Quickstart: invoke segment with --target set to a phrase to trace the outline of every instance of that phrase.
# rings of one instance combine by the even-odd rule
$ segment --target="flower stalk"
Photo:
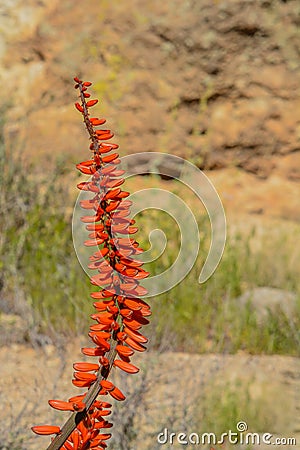
[[[148,292],[140,285],[140,281],[150,275],[142,267],[143,263],[134,257],[143,251],[132,236],[139,229],[134,226],[135,222],[130,216],[131,201],[127,199],[129,192],[123,191],[120,187],[124,182],[122,176],[125,172],[117,167],[120,162],[119,155],[115,151],[119,146],[108,142],[114,135],[111,131],[97,128],[105,123],[105,119],[90,116],[90,109],[99,102],[90,98],[88,90],[92,83],[83,81],[75,77],[75,87],[79,92],[79,101],[75,103],[75,107],[82,115],[90,140],[91,158],[76,165],[77,169],[83,173],[91,176],[89,180],[78,184],[78,189],[91,192],[91,198],[80,202],[81,207],[91,213],[80,218],[89,233],[84,245],[98,248],[90,258],[89,268],[97,273],[89,278],[93,285],[97,286],[101,289],[91,294],[96,312],[90,316],[96,323],[90,326],[89,337],[95,346],[82,348],[82,353],[87,356],[97,358],[97,362],[78,362],[73,364],[74,372],[73,385],[86,389],[84,393],[71,398],[67,401],[57,400],[49,400],[51,408],[73,412],[63,427],[47,425],[31,427],[36,434],[47,435],[56,435],[46,450],[71,450],[106,449],[111,433],[107,432],[113,425],[105,419],[111,412],[112,404],[103,400],[107,395],[119,401],[125,400],[125,396],[116,385],[107,379],[114,367],[131,374],[137,373],[140,369],[131,363],[131,358],[135,351],[144,352],[147,339],[139,330],[150,321],[146,318],[151,315],[150,306],[140,298]]]

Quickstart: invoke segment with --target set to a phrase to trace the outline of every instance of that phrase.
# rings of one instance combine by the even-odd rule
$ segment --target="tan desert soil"
[[[195,422],[195,410],[201,415],[201,396],[208,387],[213,390],[229,384],[235,387],[243,378],[249,388],[250,403],[263,398],[265,402],[263,406],[270,416],[268,420],[272,424],[271,429],[266,431],[281,436],[298,438],[298,446],[292,448],[300,448],[300,422],[299,407],[300,377],[300,362],[297,358],[280,356],[253,356],[244,354],[232,355],[192,355],[177,353],[154,354],[150,352],[137,359],[142,371],[136,376],[127,376],[132,382],[123,389],[128,395],[128,405],[135,389],[139,388],[140,379],[146,374],[145,388],[146,394],[142,399],[142,404],[137,403],[134,423],[138,433],[135,443],[137,449],[144,450],[157,448],[156,436],[166,426],[173,432],[199,432],[200,423]],[[29,427],[35,424],[51,423],[60,424],[68,413],[53,413],[46,401],[50,398],[66,399],[78,392],[71,384],[72,363],[82,359],[78,350],[85,343],[79,339],[62,352],[50,345],[41,350],[18,345],[0,348],[0,381],[1,403],[0,418],[2,425],[13,433],[17,431],[23,435],[26,443],[24,448],[36,449],[45,448],[49,438],[32,437]],[[163,446],[163,448],[182,448],[174,446]],[[249,423],[249,430],[256,432]],[[116,408],[127,406],[118,404]],[[183,409],[187,411],[184,419]]]

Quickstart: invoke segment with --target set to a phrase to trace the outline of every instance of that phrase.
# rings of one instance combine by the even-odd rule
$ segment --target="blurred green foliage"
[[[299,331],[300,319],[300,306],[298,301],[295,307],[296,311],[292,322],[281,310],[270,312],[266,321],[260,324],[249,305],[242,307],[237,297],[247,290],[261,286],[269,286],[299,293],[297,284],[299,264],[290,264],[291,250],[289,245],[283,245],[284,237],[267,230],[264,236],[257,234],[254,230],[246,236],[238,234],[229,237],[221,263],[211,278],[202,285],[198,284],[198,278],[205,259],[210,241],[210,226],[207,218],[202,216],[198,220],[202,240],[198,258],[193,268],[186,278],[169,292],[162,294],[151,301],[153,312],[151,324],[157,345],[165,338],[167,329],[170,340],[177,350],[197,352],[213,351],[234,353],[240,349],[252,353],[271,353],[298,355],[300,335]],[[154,275],[160,273],[168,267],[176,258],[180,242],[176,237],[177,230],[171,220],[157,212],[148,212],[137,221],[144,233],[148,233],[150,229],[159,228],[163,229],[168,239],[167,255],[163,254],[161,258],[145,267]],[[146,241],[142,235],[142,246],[146,247]]]
[[[221,263],[213,276],[203,285],[198,285],[198,278],[210,241],[209,221],[200,214],[197,218],[202,239],[199,257],[193,269],[184,280],[170,291],[150,300],[153,310],[153,317],[146,333],[151,336],[154,347],[161,346],[162,340],[167,339],[166,348],[194,352],[234,352],[241,350],[253,353],[276,353],[296,355],[299,351],[300,310],[299,304],[292,323],[281,313],[270,315],[268,321],[263,324],[258,324],[255,316],[249,307],[242,308],[236,298],[246,290],[258,286],[272,286],[297,292],[298,270],[299,264],[291,263],[291,251],[284,235],[274,237],[270,229],[264,237],[256,235],[255,231],[246,236],[237,234],[229,238]],[[71,231],[71,211],[75,200],[68,193],[69,178],[65,172],[63,160],[56,165],[55,170],[37,174],[18,154],[8,150],[1,141],[0,150],[0,238],[1,268],[0,283],[6,299],[13,298],[15,303],[23,301],[30,307],[34,324],[45,334],[51,329],[58,333],[80,333],[88,329],[89,315],[92,311],[92,301],[89,296],[91,286],[77,259],[73,246]],[[157,211],[150,210],[136,218],[140,229],[137,239],[147,249],[149,232],[155,228],[161,228],[166,233],[168,242],[166,250],[157,261],[146,265],[152,274],[161,273],[176,259],[180,242],[178,230],[171,217]]]
[[[40,331],[47,332],[52,328],[58,332],[82,331],[85,327],[89,311],[93,310],[88,299],[90,290],[89,282],[78,263],[73,246],[71,230],[71,214],[66,212],[66,206],[71,206],[72,200],[67,193],[63,161],[59,162],[54,170],[41,176],[35,173],[20,154],[6,150],[1,141],[0,150],[0,222],[1,286],[5,294],[2,298],[11,299],[10,303],[13,309],[20,310],[20,302],[24,299],[31,309],[34,324]],[[7,312],[10,306],[6,304],[4,308]]]

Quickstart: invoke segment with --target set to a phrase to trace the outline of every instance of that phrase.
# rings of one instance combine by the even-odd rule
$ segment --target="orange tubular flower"
[[[149,322],[147,318],[151,313],[149,305],[139,297],[147,293],[146,289],[139,285],[140,281],[148,276],[148,272],[142,269],[142,262],[133,258],[143,251],[132,236],[138,229],[133,225],[135,221],[129,218],[132,202],[126,199],[129,193],[120,188],[124,181],[121,177],[125,172],[117,167],[120,161],[119,154],[115,152],[118,146],[107,142],[113,135],[110,130],[100,130],[95,128],[105,123],[105,119],[94,117],[90,118],[89,109],[98,103],[98,100],[85,100],[91,96],[86,90],[93,84],[74,77],[75,87],[79,92],[79,101],[75,103],[76,109],[81,113],[91,141],[90,148],[92,154],[89,159],[78,164],[77,169],[83,173],[92,176],[89,180],[78,184],[78,189],[91,192],[91,198],[80,202],[82,209],[91,211],[90,215],[84,215],[81,219],[89,233],[84,245],[96,247],[96,251],[90,258],[89,268],[97,273],[90,278],[91,284],[101,287],[99,291],[91,293],[91,298],[96,300],[94,304],[96,311],[91,317],[96,323],[90,327],[89,337],[95,346],[90,348],[86,347],[82,349],[82,354],[98,358],[96,362],[78,362],[73,365],[75,372],[72,382],[75,386],[88,389],[85,393],[71,398],[67,401],[50,400],[49,403],[55,410],[74,411],[62,428],[48,425],[31,427],[36,434],[56,434],[47,450],[74,450],[103,449],[107,448],[107,441],[112,435],[104,431],[113,425],[104,419],[111,413],[111,403],[99,401],[99,396],[108,394],[118,401],[125,401],[125,396],[114,384],[107,380],[113,366],[128,373],[136,373],[140,370],[129,361],[135,351],[144,351],[147,338],[138,330]]]

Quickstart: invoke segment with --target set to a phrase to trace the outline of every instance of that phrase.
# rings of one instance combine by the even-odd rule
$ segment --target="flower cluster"
[[[99,291],[91,293],[96,311],[91,317],[95,322],[90,328],[89,337],[95,346],[82,348],[83,355],[96,357],[98,362],[78,362],[73,365],[75,372],[72,382],[75,386],[87,389],[85,393],[71,398],[67,401],[50,400],[49,404],[56,409],[74,412],[72,416],[62,428],[48,425],[31,427],[36,434],[57,434],[48,448],[54,450],[62,449],[69,450],[105,449],[111,434],[105,431],[113,425],[105,419],[111,412],[111,404],[102,400],[100,396],[109,395],[119,401],[125,400],[125,396],[112,382],[107,380],[113,366],[129,373],[136,373],[139,369],[129,360],[135,351],[144,352],[147,339],[139,330],[149,322],[147,318],[151,313],[149,305],[140,298],[148,292],[140,285],[140,281],[149,275],[142,267],[142,262],[134,258],[143,251],[133,237],[129,237],[138,231],[130,217],[131,200],[126,199],[130,194],[120,188],[124,181],[121,177],[125,172],[117,167],[120,162],[119,155],[115,151],[119,146],[106,142],[114,136],[110,130],[97,129],[105,120],[90,116],[90,108],[96,104],[99,100],[89,100],[90,94],[88,90],[92,83],[83,81],[75,77],[75,87],[79,92],[80,101],[74,104],[82,116],[91,141],[90,148],[92,155],[90,159],[76,165],[77,169],[90,176],[89,180],[78,184],[78,189],[91,192],[92,198],[80,201],[81,208],[93,212],[80,218],[89,233],[84,245],[97,248],[90,258],[89,268],[97,273],[89,279],[92,284],[100,287]]]

